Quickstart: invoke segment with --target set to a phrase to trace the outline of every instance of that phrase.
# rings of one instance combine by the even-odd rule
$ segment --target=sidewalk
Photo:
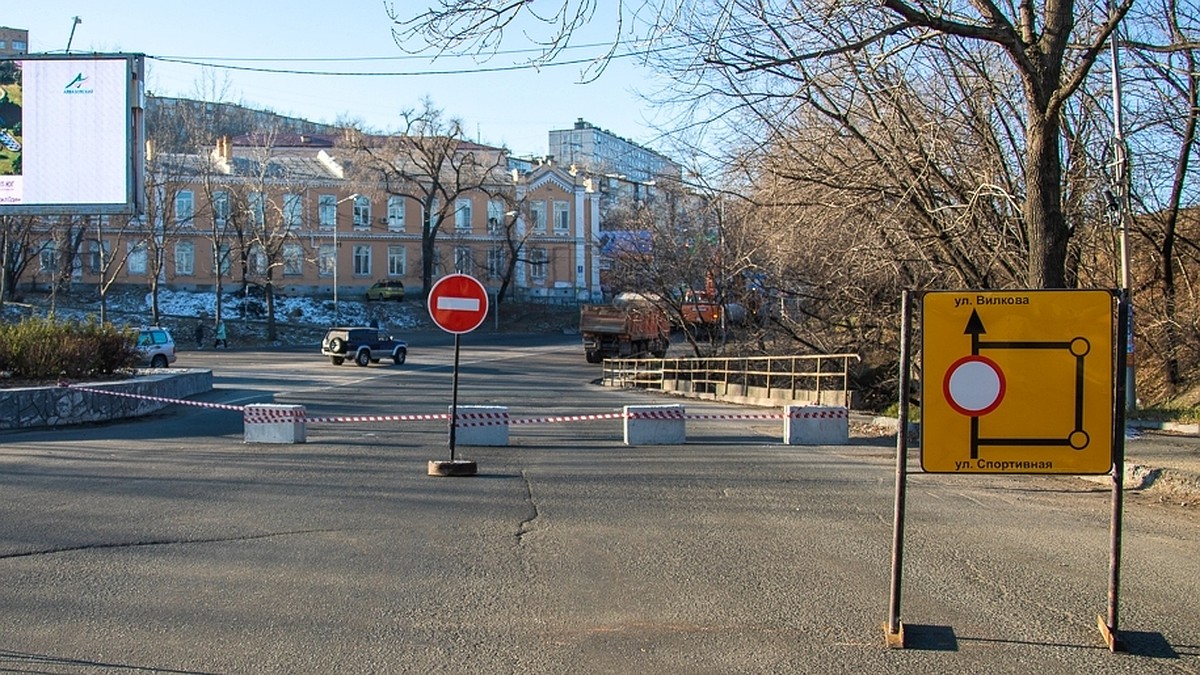
[[[1166,427],[1146,429],[1147,424],[1132,420],[1126,435],[1125,485],[1127,489],[1160,491],[1189,498],[1200,499],[1200,437],[1193,428],[1197,425],[1154,425]]]

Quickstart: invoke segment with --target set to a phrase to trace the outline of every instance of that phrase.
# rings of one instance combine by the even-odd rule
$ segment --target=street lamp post
[[[338,215],[337,206],[347,201],[354,200],[362,195],[355,193],[335,202],[334,220],[333,227],[333,267],[332,271],[333,275],[333,299],[335,319],[334,324],[336,325],[340,324],[340,311],[338,297],[338,284],[339,280],[338,269],[339,248],[338,237]]]

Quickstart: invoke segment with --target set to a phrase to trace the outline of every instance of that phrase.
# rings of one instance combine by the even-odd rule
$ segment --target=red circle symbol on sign
[[[988,358],[977,355],[970,355],[959,359],[947,370],[943,382],[943,390],[946,400],[954,410],[963,415],[977,417],[985,415],[996,409],[1004,399],[1006,388],[1006,379],[998,364]]]
[[[451,274],[440,279],[432,286],[427,301],[427,308],[434,323],[443,330],[455,334],[468,333],[477,328],[486,317],[488,310],[488,298],[485,287],[476,279],[466,274]]]

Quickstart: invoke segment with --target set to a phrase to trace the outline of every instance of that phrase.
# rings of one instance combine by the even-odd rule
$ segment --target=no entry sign
[[[455,334],[469,333],[478,327],[485,320],[488,310],[488,297],[485,289],[479,281],[467,274],[452,274],[439,279],[431,288],[427,302],[428,311],[435,324],[444,331]]]

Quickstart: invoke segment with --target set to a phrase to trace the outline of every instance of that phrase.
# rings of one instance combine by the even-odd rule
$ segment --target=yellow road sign
[[[1107,290],[1029,290],[1025,291],[941,291],[924,294],[922,306],[922,353],[921,464],[926,472],[971,473],[1043,473],[1100,474],[1110,472],[1112,460],[1114,378],[1114,295]]]

